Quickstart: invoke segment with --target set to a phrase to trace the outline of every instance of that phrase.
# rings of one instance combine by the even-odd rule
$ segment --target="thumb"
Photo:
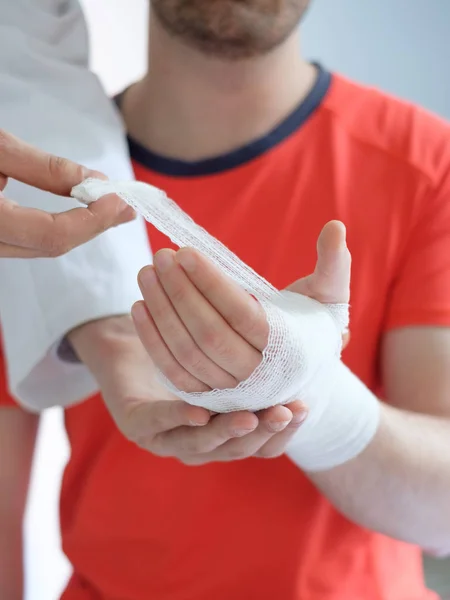
[[[317,244],[317,261],[314,273],[300,280],[289,286],[288,290],[308,296],[322,303],[349,303],[350,292],[351,256],[346,243],[346,230],[344,224],[339,221],[331,221],[325,225],[319,236]]]

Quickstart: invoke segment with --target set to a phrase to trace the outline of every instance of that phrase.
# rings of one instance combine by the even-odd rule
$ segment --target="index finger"
[[[209,260],[199,252],[190,248],[181,248],[176,255],[176,260],[182,267],[193,284],[224,318],[231,327],[259,351],[263,351],[267,344],[269,329],[265,313],[261,305],[235,282],[225,275]]]
[[[10,202],[5,198],[0,197],[0,241],[9,245],[36,250],[42,256],[58,256],[81,244],[86,242],[112,226],[126,222],[134,218],[134,211],[124,203],[120,198],[114,195],[108,195],[87,207],[76,208],[62,213],[54,214],[31,208],[26,208]]]
[[[88,177],[97,177],[104,178],[103,174],[88,169],[83,166],[69,160],[40,150],[5,131],[0,129],[0,172],[3,176],[12,178],[32,186],[58,195],[69,196],[72,188]]]

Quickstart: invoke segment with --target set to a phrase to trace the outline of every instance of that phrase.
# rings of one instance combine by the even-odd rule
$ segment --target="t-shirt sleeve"
[[[387,316],[385,323],[387,330],[400,327],[425,325],[436,326],[450,326],[450,153],[443,176],[439,178],[437,185],[430,185],[412,231],[409,236],[400,263],[397,276],[392,289]]]

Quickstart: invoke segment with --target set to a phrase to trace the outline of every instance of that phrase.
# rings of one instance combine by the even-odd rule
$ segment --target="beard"
[[[154,15],[165,30],[171,35],[178,38],[186,44],[209,56],[229,60],[238,60],[266,54],[284,42],[297,27],[311,0],[150,0]]]

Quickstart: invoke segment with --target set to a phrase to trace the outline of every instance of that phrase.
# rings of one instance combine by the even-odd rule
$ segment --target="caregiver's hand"
[[[261,360],[261,353],[267,342],[268,328],[264,312],[254,299],[226,277],[199,253],[189,249],[183,249],[176,253],[170,250],[160,251],[155,257],[155,268],[147,267],[140,272],[139,280],[144,299],[133,307],[133,315],[138,334],[156,366],[180,389],[190,392],[235,386],[250,375]],[[258,414],[258,426],[241,439],[223,442],[205,456],[199,455],[192,458],[191,463],[251,456],[271,457],[281,454],[305,416],[305,408],[298,402],[287,407],[277,406]],[[305,294],[321,302],[347,302],[349,297],[350,257],[345,240],[345,229],[341,223],[331,221],[323,230],[318,242],[318,262],[313,274],[298,281],[290,287],[292,291]],[[273,419],[274,412],[280,412],[287,411],[283,424],[280,419],[281,434],[265,427],[266,419]],[[233,415],[218,415],[211,422],[228,419]],[[183,443],[183,436],[174,430],[172,437]]]
[[[62,255],[73,248],[86,242],[110,227],[129,221],[134,218],[134,211],[115,195],[107,196],[85,208],[81,207],[57,214],[51,214],[35,209],[21,207],[4,196],[3,191],[6,186],[8,178],[13,178],[29,185],[63,196],[68,196],[73,186],[78,184],[88,176],[103,177],[103,175],[89,170],[68,160],[45,153],[23,142],[5,131],[0,130],[0,257],[19,258],[52,257]]]

